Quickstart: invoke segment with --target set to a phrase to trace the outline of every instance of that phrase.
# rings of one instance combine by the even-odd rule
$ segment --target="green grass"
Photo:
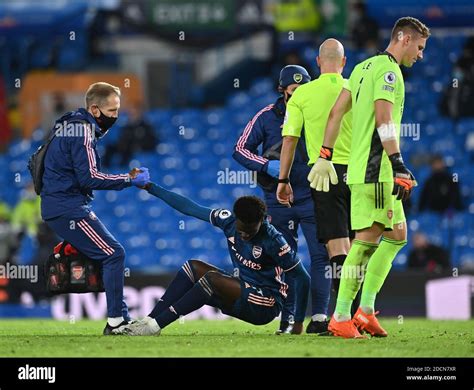
[[[474,357],[474,321],[432,321],[421,319],[405,319],[401,325],[396,319],[382,319],[381,323],[389,333],[389,337],[384,339],[376,338],[365,340],[346,340],[333,337],[320,337],[306,334],[299,336],[289,335],[277,336],[272,334],[279,324],[275,321],[268,325],[259,327],[247,324],[237,320],[207,321],[203,320],[172,324],[158,337],[101,336],[104,321],[79,321],[73,324],[51,320],[0,320],[0,356],[19,357],[117,357],[121,356],[204,357],[218,356],[227,357],[421,357]]]

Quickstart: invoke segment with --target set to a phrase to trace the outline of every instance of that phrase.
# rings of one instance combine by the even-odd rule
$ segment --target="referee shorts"
[[[338,177],[338,184],[334,185],[330,184],[329,192],[317,191],[312,188],[312,196],[315,208],[316,219],[318,226],[318,240],[322,243],[326,243],[331,240],[339,238],[354,238],[354,233],[351,229],[350,215],[351,205],[351,195],[350,190],[346,183],[347,171],[347,165],[337,164],[333,164]]]

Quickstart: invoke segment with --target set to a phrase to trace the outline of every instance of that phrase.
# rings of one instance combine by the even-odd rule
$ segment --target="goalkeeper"
[[[343,89],[331,111],[325,134],[322,154],[312,169],[312,177],[317,189],[321,190],[320,183],[334,182],[334,166],[324,151],[332,148],[337,137],[344,114],[352,108],[353,115],[352,140],[348,169],[348,183],[351,189],[351,223],[356,236],[343,267],[335,312],[329,324],[329,331],[335,335],[347,338],[361,338],[358,328],[375,336],[384,337],[388,334],[379,324],[374,311],[375,299],[389,273],[393,259],[406,242],[407,229],[402,200],[408,198],[416,181],[404,164],[399,148],[400,126],[404,102],[404,83],[400,65],[410,67],[418,60],[423,59],[423,51],[430,33],[428,28],[416,18],[405,17],[398,20],[393,28],[389,45],[385,51],[358,64],[350,76],[348,89]],[[360,287],[365,266],[366,270],[360,306],[351,321],[350,307]]]
[[[304,132],[309,158],[308,165],[313,165],[319,156],[320,149],[323,156],[334,163],[334,168],[331,172],[334,184],[329,185],[329,181],[311,184],[313,201],[318,225],[317,235],[320,243],[325,244],[330,258],[333,288],[337,293],[339,285],[339,274],[350,247],[350,238],[354,236],[350,229],[350,192],[345,179],[350,150],[352,113],[348,112],[342,120],[341,133],[334,148],[321,148],[323,141],[325,127],[332,107],[342,89],[345,82],[341,74],[346,61],[343,45],[335,39],[328,39],[320,46],[319,55],[316,60],[321,72],[320,78],[299,87],[288,102],[285,120],[282,133],[283,137],[283,143],[280,161],[280,183],[277,190],[277,199],[283,204],[289,204],[293,197],[293,190],[290,183],[285,183],[292,166],[296,148],[304,126]],[[312,324],[316,324],[316,318],[312,318]],[[324,188],[326,192],[319,191]]]
[[[162,329],[179,318],[206,305],[217,307],[224,313],[247,322],[257,325],[267,324],[280,314],[289,287],[282,279],[283,272],[291,288],[296,288],[296,305],[294,331],[300,335],[302,331],[309,291],[310,277],[296,254],[283,237],[266,219],[266,206],[262,200],[254,196],[243,196],[235,201],[232,212],[225,209],[212,209],[198,205],[190,199],[165,189],[153,183],[145,186],[149,193],[161,199],[171,207],[181,212],[212,224],[222,230],[227,239],[229,252],[234,268],[233,276],[205,262],[195,259],[186,261],[158,303],[149,315],[140,321],[113,330],[113,334],[125,334],[133,336],[159,335]]]

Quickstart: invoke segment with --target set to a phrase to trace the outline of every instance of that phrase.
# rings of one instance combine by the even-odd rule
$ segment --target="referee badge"
[[[258,246],[253,246],[252,253],[253,257],[256,259],[260,257],[262,253],[262,248]]]

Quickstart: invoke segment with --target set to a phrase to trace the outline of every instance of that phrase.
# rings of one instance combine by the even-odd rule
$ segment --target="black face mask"
[[[292,94],[288,94],[287,92],[287,95],[286,102],[288,102],[292,96]]]
[[[100,114],[99,118],[95,118],[95,119],[99,125],[101,130],[101,134],[103,135],[113,126],[117,119],[117,117],[110,117],[106,116],[99,108]]]

